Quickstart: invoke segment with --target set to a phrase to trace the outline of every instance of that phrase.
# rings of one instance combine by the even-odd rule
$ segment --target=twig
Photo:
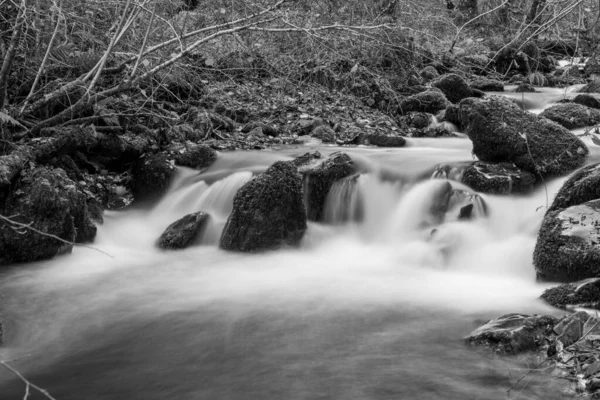
[[[22,114],[28,105],[35,92],[38,83],[44,70],[50,55],[60,27],[63,17],[61,10],[62,6],[62,0],[59,0],[58,6],[54,1],[54,4],[57,8],[57,19],[54,31],[50,40],[47,47],[46,52],[37,73],[29,93],[25,100],[19,114]]]
[[[50,400],[56,400],[48,391],[36,385],[23,376],[20,372],[8,364],[11,361],[0,361],[0,365],[1,365],[5,368],[11,372],[21,380],[26,385],[23,400],[27,400],[30,394],[30,387],[36,390]],[[13,361],[15,360],[10,360]]]
[[[94,250],[103,254],[111,258],[115,258],[110,254],[105,252],[95,247],[78,243],[73,242],[63,239],[58,236],[48,233],[39,230],[31,226],[31,224],[27,224],[21,223],[10,218],[4,216],[0,214],[0,220],[4,221],[14,230],[18,232],[19,229],[27,229],[44,236],[52,238],[66,244],[76,246],[88,248]]]

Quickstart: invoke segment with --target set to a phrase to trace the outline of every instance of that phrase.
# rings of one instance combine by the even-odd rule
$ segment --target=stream
[[[562,314],[538,300],[543,290],[552,285],[536,283],[531,257],[545,208],[566,178],[549,181],[529,196],[482,196],[490,214],[468,221],[448,217],[431,238],[431,229],[422,229],[428,217],[426,203],[442,180],[430,178],[437,164],[473,161],[468,138],[409,139],[405,148],[310,146],[284,147],[272,150],[222,153],[213,165],[203,173],[181,168],[167,195],[150,208],[135,208],[120,212],[107,212],[94,244],[101,251],[77,246],[71,255],[1,270],[0,283],[5,323],[5,346],[0,348],[0,360],[17,359],[10,364],[56,399],[198,399],[217,400],[250,399],[564,399],[568,394],[567,383],[546,374],[525,374],[539,361],[526,357],[499,357],[466,347],[462,339],[484,321],[510,312]],[[228,253],[217,248],[218,240],[238,188],[277,160],[290,160],[313,149],[326,155],[339,150],[349,154],[362,172],[354,181],[336,183],[326,202],[326,223],[310,223],[301,247],[257,254]],[[185,214],[201,210],[211,213],[212,221],[201,245],[180,251],[161,252],[153,245],[166,226]],[[533,112],[539,112],[573,89],[543,89],[542,93],[508,94]],[[25,385],[6,369],[0,369],[0,400],[23,399]],[[600,161],[600,149],[584,138],[591,152],[589,162]],[[38,392],[28,398],[44,399]],[[455,188],[467,188],[454,181]]]

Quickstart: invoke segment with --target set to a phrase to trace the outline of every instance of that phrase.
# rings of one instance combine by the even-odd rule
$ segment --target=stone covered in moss
[[[135,165],[132,172],[133,178],[133,193],[136,200],[140,200],[153,199],[162,195],[166,192],[171,181],[175,174],[176,170],[174,165],[174,161],[170,159],[167,155],[160,153],[138,160]]]
[[[178,165],[201,170],[209,167],[217,158],[217,154],[215,150],[208,146],[204,145],[193,144],[189,143],[183,150],[176,153],[175,161]]]
[[[485,92],[489,91],[498,92],[504,92],[504,85],[502,81],[492,79],[484,78],[478,78],[470,83],[471,88],[480,90]]]
[[[567,173],[583,165],[589,152],[585,144],[576,136],[563,127],[547,119],[539,117],[521,109],[511,101],[500,97],[493,96],[487,99],[468,98],[460,102],[459,107],[461,126],[465,127],[466,132],[473,143],[473,152],[481,161],[492,162],[511,162],[521,169],[544,176],[559,175]]]
[[[31,224],[32,228],[50,235],[54,235],[68,242],[75,242],[79,243],[92,241],[96,234],[96,228],[90,217],[86,202],[86,196],[78,187],[76,183],[69,179],[63,170],[40,167],[23,173],[16,187],[8,196],[4,205],[0,207],[1,214],[5,216],[13,216],[12,219],[23,224]],[[52,258],[59,253],[71,250],[73,246],[49,236],[40,234],[29,229],[22,229],[19,234],[6,223],[0,221],[0,265],[18,262],[28,262]]]
[[[364,135],[363,140],[366,144],[368,144],[380,147],[404,147],[406,143],[406,139],[400,136],[388,135],[377,133],[372,133]]]
[[[234,198],[233,210],[224,228],[220,241],[220,247],[226,250],[253,252],[279,248],[284,245],[298,245],[307,229],[306,211],[303,202],[302,180],[295,165],[290,162],[279,161],[275,163],[262,173],[244,185],[237,193]]]
[[[355,173],[356,169],[354,164],[350,157],[344,153],[334,153],[323,162],[303,167],[301,170],[304,176],[304,182],[306,201],[306,206],[308,219],[314,221],[322,221],[325,202],[328,193],[334,183],[339,180]]]
[[[432,114],[434,114],[446,108],[448,104],[448,100],[442,92],[437,90],[429,90],[407,97],[400,102],[399,111],[401,115],[411,112],[426,112]]]
[[[548,211],[553,211],[562,209],[587,202],[596,199],[600,199],[600,163],[595,163],[586,166],[578,170],[567,179],[556,195],[554,200]]]
[[[583,127],[590,126],[600,123],[600,110],[588,107],[580,104],[572,103],[558,103],[544,110],[539,116],[544,117],[556,122],[568,129],[575,129]]]
[[[169,225],[161,235],[157,242],[157,247],[165,249],[182,249],[191,245],[195,242],[200,241],[210,219],[209,214],[202,212],[197,212],[185,216]]]
[[[585,93],[583,93],[578,95],[571,101],[574,103],[579,104],[596,109],[600,109],[600,100],[598,95],[594,95]]]
[[[581,307],[595,309],[600,309],[600,278],[591,278],[579,282],[562,284],[544,291],[540,297],[551,305],[558,308],[565,309],[573,307]]]
[[[581,93],[600,93],[600,81],[599,79],[595,79],[590,82],[583,87],[578,91]]]
[[[571,282],[593,277],[600,277],[600,200],[595,200],[566,208],[548,212],[545,216],[539,232],[534,254],[534,264],[539,279],[548,281]]]
[[[492,194],[526,193],[531,191],[536,180],[535,175],[526,171],[521,170],[511,163],[499,163],[475,162],[464,171],[461,182],[480,192]]]
[[[309,136],[314,138],[319,139],[324,143],[335,143],[336,135],[333,129],[327,125],[322,125],[313,129]]]
[[[432,84],[435,87],[439,88],[450,102],[457,103],[466,98],[473,96],[473,92],[470,86],[463,78],[456,74],[446,74],[435,80]]]
[[[487,348],[500,355],[513,355],[537,350],[548,344],[547,340],[553,333],[553,329],[558,320],[555,317],[547,315],[538,315],[508,314],[499,318],[489,321],[478,328],[465,338],[466,343],[472,346]]]

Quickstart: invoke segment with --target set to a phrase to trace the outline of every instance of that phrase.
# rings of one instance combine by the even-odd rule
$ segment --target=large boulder
[[[503,355],[513,355],[525,352],[538,350],[548,343],[547,339],[553,334],[553,329],[557,322],[555,317],[547,315],[536,315],[508,314],[499,318],[489,321],[475,330],[465,338],[466,343],[472,346],[485,348],[491,350],[495,353]]]
[[[217,158],[217,154],[215,150],[206,145],[201,145],[190,143],[184,148],[178,151],[175,157],[175,161],[178,165],[201,170],[209,167]],[[171,169],[169,165],[169,172]]]
[[[164,249],[182,249],[191,245],[195,242],[200,241],[210,219],[210,215],[204,212],[196,212],[185,216],[169,225],[161,235],[157,242],[157,247]]]
[[[244,185],[237,193],[234,198],[233,210],[224,228],[220,241],[220,247],[226,250],[249,252],[259,251],[279,248],[283,245],[298,245],[307,229],[307,220],[303,197],[302,179],[296,166],[291,162],[280,161],[275,163],[262,173]]]
[[[173,160],[163,153],[159,153],[148,157],[143,158],[137,161],[134,166],[132,172],[133,183],[132,184],[134,197],[139,200],[153,199],[162,195],[166,192],[176,172]]]
[[[548,289],[542,293],[541,298],[553,306],[559,308],[564,309],[577,307],[581,307],[591,309],[600,309],[600,278],[592,278],[582,281],[562,284],[552,288]]]
[[[588,107],[580,104],[572,103],[558,103],[544,110],[539,116],[544,117],[556,122],[568,129],[575,129],[594,125],[600,122],[600,110]]]
[[[434,114],[441,110],[446,109],[448,102],[447,98],[441,91],[435,90],[428,90],[408,97],[404,99],[400,102],[399,111],[400,114],[406,114],[412,112],[424,112]]]
[[[468,98],[460,102],[459,107],[461,126],[465,127],[465,131],[473,143],[473,152],[481,161],[494,162],[511,162],[521,169],[544,176],[565,174],[583,165],[589,152],[585,144],[576,136],[565,128],[545,118],[540,117],[521,109],[511,101],[501,97],[493,96],[487,99]]]
[[[457,103],[466,98],[473,96],[473,91],[467,82],[463,78],[456,74],[448,74],[441,76],[431,84],[441,90],[449,101],[453,103]]]
[[[501,163],[475,162],[468,167],[464,172],[462,178],[462,182],[477,191],[485,193],[494,194],[526,193],[531,191],[536,180],[536,176],[529,172],[520,170],[512,163]]]
[[[581,204],[558,210],[550,211],[546,214],[539,232],[534,254],[534,263],[538,278],[542,280],[564,282],[572,282],[594,277],[600,277],[600,232],[598,228],[600,224],[600,200],[593,200]]]
[[[300,171],[304,174],[305,199],[308,219],[314,221],[322,221],[326,197],[333,184],[337,181],[348,176],[352,175],[356,172],[356,168],[351,158],[346,153],[334,153],[324,161],[302,167]]]
[[[79,189],[76,183],[69,179],[63,170],[40,167],[22,173],[19,183],[8,196],[3,206],[0,205],[0,215],[11,216],[12,220],[25,225],[29,225],[32,229],[17,225],[12,225],[5,221],[0,221],[0,265],[18,262],[28,262],[51,258],[60,253],[71,250],[73,242],[80,243],[92,241],[96,234],[96,228],[91,219],[87,206],[85,193]]]

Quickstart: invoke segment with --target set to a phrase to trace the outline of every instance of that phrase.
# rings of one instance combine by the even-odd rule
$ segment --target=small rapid
[[[4,294],[7,325],[6,347],[0,349],[0,359],[22,358],[13,365],[57,399],[307,399],[381,399],[386,398],[425,399],[506,398],[506,392],[526,370],[528,359],[497,359],[466,348],[460,339],[484,320],[509,312],[553,312],[537,298],[544,287],[536,283],[531,256],[548,197],[543,186],[530,196],[512,197],[478,195],[441,176],[430,179],[439,164],[471,161],[470,141],[462,139],[416,139],[406,149],[345,149],[359,167],[361,173],[336,183],[326,200],[325,223],[310,223],[301,247],[257,254],[228,253],[217,248],[218,240],[238,189],[275,160],[289,160],[306,152],[306,148],[285,148],[269,152],[239,152],[223,154],[206,172],[182,169],[166,195],[152,208],[107,213],[94,245],[111,256],[86,248],[76,248],[71,255],[3,272],[0,292]],[[180,251],[162,252],[153,245],[164,228],[179,217],[200,210],[212,213],[213,222],[201,245]],[[561,399],[560,382],[533,378],[520,394],[523,399]],[[454,204],[442,215],[432,215],[432,199],[448,183],[453,188]],[[13,376],[0,375],[0,399],[22,398],[24,388]],[[460,211],[467,202],[473,203],[471,218],[460,219]],[[552,197],[564,179],[547,182],[547,191]],[[318,150],[327,154],[341,149],[322,146]]]

